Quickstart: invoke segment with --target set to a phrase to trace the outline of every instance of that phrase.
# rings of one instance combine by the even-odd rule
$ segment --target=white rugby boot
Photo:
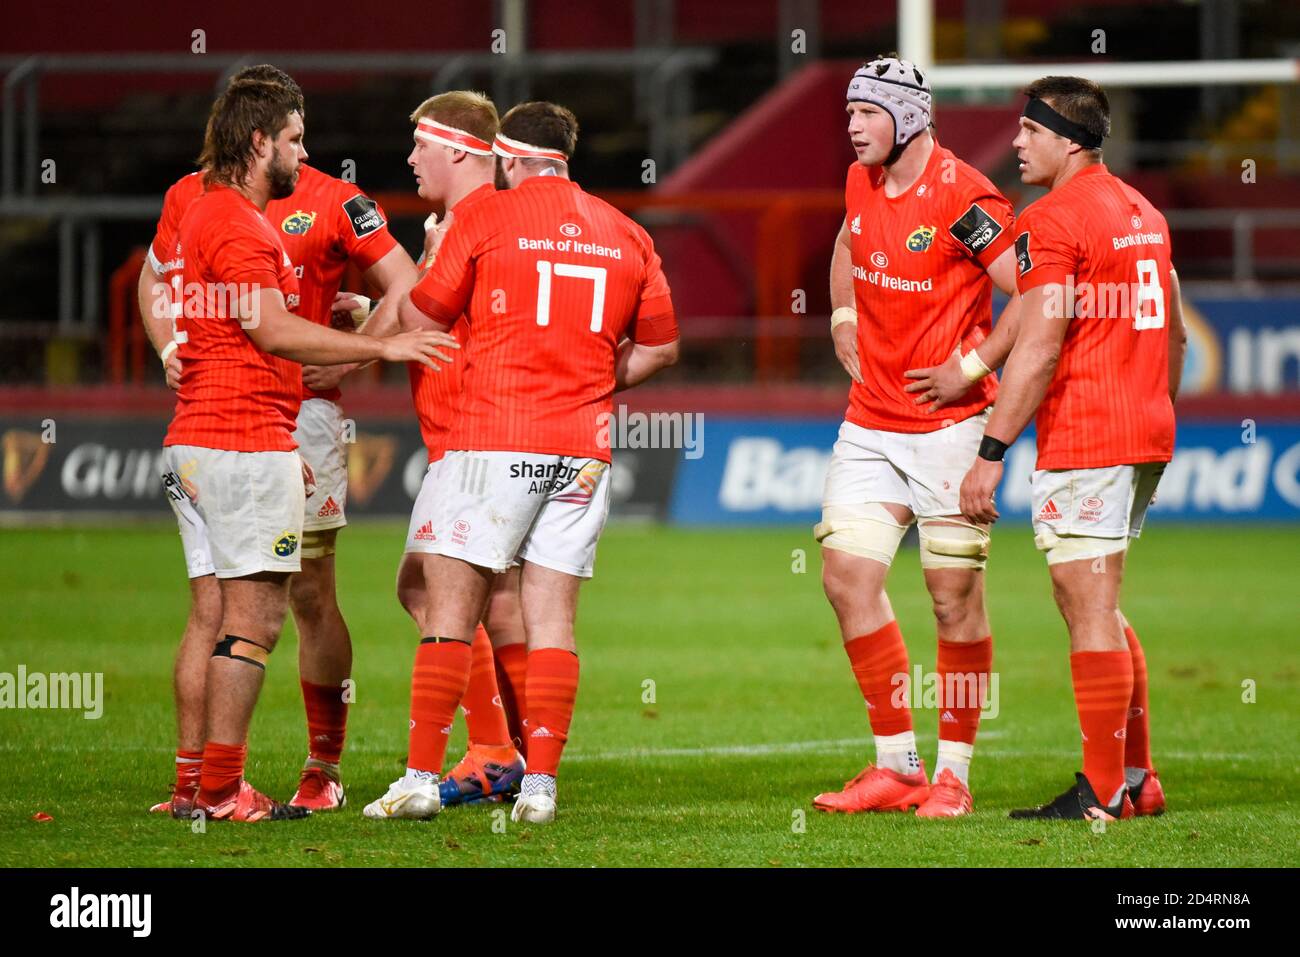
[[[547,824],[554,821],[556,813],[556,779],[552,776],[543,774],[525,773],[521,783],[521,792],[515,803],[511,816],[513,821],[526,823]]]
[[[438,776],[429,772],[412,772],[408,770],[404,776],[393,782],[382,797],[366,805],[363,811],[365,817],[373,819],[428,819],[437,815],[441,809],[441,804],[438,785]]]

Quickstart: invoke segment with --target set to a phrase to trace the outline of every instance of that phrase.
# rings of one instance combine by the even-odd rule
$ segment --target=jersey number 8
[[[1158,262],[1152,258],[1136,262],[1138,280],[1133,328],[1137,330],[1158,329],[1165,326],[1164,297],[1159,277]]]

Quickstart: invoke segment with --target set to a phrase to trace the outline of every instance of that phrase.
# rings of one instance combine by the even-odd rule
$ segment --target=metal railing
[[[469,85],[472,77],[491,76],[500,102],[510,102],[524,94],[535,77],[569,73],[589,75],[631,75],[636,81],[636,117],[648,126],[650,156],[664,173],[689,155],[694,74],[716,63],[717,52],[708,48],[642,47],[634,50],[535,52],[501,55],[489,53],[302,53],[75,55],[2,56],[0,62],[5,77],[0,92],[0,216],[57,220],[59,267],[57,333],[62,336],[87,338],[93,335],[100,319],[100,222],[107,220],[149,220],[157,217],[162,197],[47,198],[39,195],[40,129],[39,83],[46,75],[168,74],[212,74],[217,93],[242,66],[269,61],[295,74],[343,73],[429,76],[431,93]]]
[[[1260,279],[1255,253],[1256,234],[1259,230],[1300,229],[1300,209],[1220,209],[1176,210],[1164,212],[1171,229],[1190,231],[1230,231],[1232,238],[1231,277],[1234,282],[1246,286],[1254,286]],[[1300,262],[1295,262],[1292,279],[1300,277]],[[1175,247],[1175,265],[1180,261]]]
[[[490,75],[500,103],[515,102],[537,77],[569,73],[589,75],[630,75],[636,79],[636,117],[649,126],[651,157],[665,171],[683,160],[690,153],[690,119],[693,109],[693,74],[714,64],[719,56],[714,49],[662,47],[627,50],[494,53],[286,53],[202,54],[44,55],[0,57],[0,68],[5,74],[0,99],[0,212],[19,194],[37,200],[40,122],[39,87],[41,76],[56,74],[213,74],[215,93],[223,89],[232,75],[244,66],[268,61],[294,74],[429,75],[431,93],[464,86],[470,77]]]
[[[1154,161],[1168,163],[1180,163],[1203,161],[1212,172],[1241,173],[1243,160],[1270,161],[1281,169],[1292,170],[1300,169],[1300,141],[1280,138],[1269,140],[1200,141],[1192,140],[1158,141],[1134,141],[1126,147],[1134,161]]]

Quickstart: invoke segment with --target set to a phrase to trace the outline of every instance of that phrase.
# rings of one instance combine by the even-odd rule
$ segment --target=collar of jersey
[[[205,186],[205,193],[213,193],[217,191],[224,191],[228,192],[241,201],[253,208],[254,211],[264,215],[264,211],[258,209],[255,203],[238,189],[223,183],[217,183],[210,186]]]
[[[493,183],[484,183],[467,194],[452,208],[453,213],[456,209],[465,209],[490,195],[494,194],[497,191]]]
[[[567,178],[555,176],[531,176],[519,184],[515,189],[522,188],[534,183],[556,182],[568,184],[574,186],[578,185],[572,180]]]
[[[1104,163],[1098,163],[1089,165],[1080,170],[1071,178],[1070,183],[1082,177],[1089,175],[1093,175],[1104,174],[1109,172]]]
[[[940,158],[941,146],[937,138],[932,131],[931,135],[934,143],[932,152],[923,171],[917,179],[908,189],[896,196],[890,197],[884,190],[883,178],[884,174],[882,166],[881,171],[882,182],[879,187],[882,195],[886,202],[891,203],[901,202],[914,193],[915,189],[924,183],[928,183],[930,177],[938,163]]]

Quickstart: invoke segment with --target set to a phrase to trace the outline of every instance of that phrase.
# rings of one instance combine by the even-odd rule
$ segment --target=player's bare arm
[[[1049,309],[1048,287],[1040,286],[1032,289],[1021,298],[1022,327],[1004,367],[1000,393],[985,430],[985,446],[992,440],[1000,445],[1003,452],[1018,437],[1031,420],[1046,394],[1057,366],[1071,310]],[[962,483],[960,501],[961,513],[972,522],[995,522],[999,516],[993,501],[993,495],[1002,476],[1003,464],[985,457],[984,446]]]
[[[396,314],[402,297],[414,286],[419,277],[418,269],[407,252],[401,246],[396,246],[369,268],[364,275],[368,284],[381,290],[382,297],[368,319],[357,331],[376,338],[383,338],[401,331]]]
[[[1004,364],[1014,344],[1019,327],[1020,301],[1015,279],[1016,262],[1014,249],[1009,248],[1000,255],[986,271],[998,289],[1011,297],[994,326],[991,336],[964,357],[958,348],[943,365],[906,371],[905,376],[915,381],[905,387],[908,393],[920,393],[914,401],[918,405],[927,401],[932,402],[927,411],[932,412],[959,399],[978,381]]]
[[[645,345],[626,339],[620,344],[615,367],[615,391],[621,391],[640,384],[678,361],[680,353],[678,339],[663,345]]]
[[[417,282],[418,274],[414,262],[401,246],[396,246],[364,272],[367,283],[382,290],[383,296],[369,317],[357,326],[357,331],[374,338],[383,338],[401,331],[397,319],[397,308],[401,298]],[[364,363],[346,363],[327,366],[304,366],[303,381],[308,388],[321,392],[337,387],[344,377],[362,366]],[[334,311],[353,311],[370,304],[360,302],[361,297],[340,292],[335,298]]]
[[[432,213],[426,221],[425,244],[417,275],[421,276],[430,269],[453,220],[453,213],[449,210],[441,221]],[[436,321],[427,316],[411,303],[409,296],[394,297],[393,314],[396,327],[403,330],[430,329],[447,330],[451,327]]]
[[[1175,400],[1179,391],[1187,344],[1187,334],[1182,310],[1180,284],[1176,270],[1171,268],[1169,273],[1170,283],[1170,292],[1168,365],[1169,394],[1171,402]]]
[[[422,330],[431,330],[441,332],[447,332],[451,327],[450,323],[440,321],[428,316],[411,302],[409,291],[400,297],[397,312],[400,327],[403,331]]]
[[[257,295],[255,309],[245,302],[246,334],[263,351],[299,362],[323,365],[379,359],[386,361],[419,361],[432,368],[439,368],[433,359],[450,364],[452,357],[438,348],[458,349],[459,345],[453,337],[437,331],[410,332],[382,339],[351,334],[319,326],[287,312],[281,291],[263,289]]]
[[[852,273],[851,251],[847,215],[834,245],[830,273],[830,292],[832,308],[832,337],[837,357],[854,382],[861,384],[862,380],[857,351],[857,325]]]
[[[177,348],[173,344],[173,334],[167,285],[154,271],[147,260],[142,266],[138,281],[137,298],[147,337],[163,363],[168,387],[175,391],[179,386],[181,366]]]

